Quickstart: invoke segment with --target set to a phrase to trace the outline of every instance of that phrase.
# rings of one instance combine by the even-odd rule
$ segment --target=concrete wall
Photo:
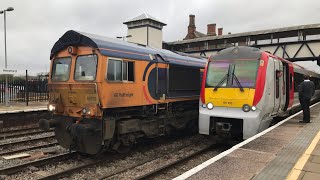
[[[162,31],[154,28],[152,27],[138,27],[140,28],[128,29],[128,35],[130,35],[133,37],[128,38],[127,41],[130,42],[147,45],[154,48],[162,49]],[[148,38],[148,43],[147,41]]]

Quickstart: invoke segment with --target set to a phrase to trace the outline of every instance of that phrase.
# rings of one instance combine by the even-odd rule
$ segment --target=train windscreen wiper
[[[234,71],[232,74],[237,84],[240,89],[241,92],[244,92],[244,90],[236,75],[235,76]]]
[[[229,73],[227,73],[220,81],[214,88],[214,91],[217,91],[220,86],[228,79],[229,75]]]

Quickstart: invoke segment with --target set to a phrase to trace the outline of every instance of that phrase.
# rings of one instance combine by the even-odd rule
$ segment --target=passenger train
[[[225,140],[230,138],[247,139],[269,127],[274,117],[283,116],[287,115],[292,110],[300,106],[298,96],[298,86],[303,80],[304,75],[310,76],[316,87],[316,92],[312,99],[320,98],[320,74],[308,70],[296,64],[253,47],[238,47],[233,47],[222,50],[209,58],[204,72],[200,98],[199,111],[199,130],[200,134],[210,135],[212,137]]]
[[[54,45],[51,51],[51,67],[48,85],[50,99],[48,108],[53,114],[52,118],[39,119],[39,127],[44,130],[54,128],[56,140],[63,147],[88,154],[96,154],[108,150],[113,150],[121,152],[128,150],[140,137],[155,137],[165,135],[177,131],[197,127],[199,97],[203,70],[207,60],[180,53],[157,49],[110,38],[70,30],[65,33]]]

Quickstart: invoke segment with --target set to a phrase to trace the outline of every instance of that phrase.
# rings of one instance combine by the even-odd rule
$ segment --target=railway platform
[[[5,104],[0,104],[0,114],[14,113],[27,112],[38,111],[42,111],[47,110],[47,106],[48,102],[46,101],[42,101],[44,102],[29,102],[27,107],[26,103],[9,103],[9,106],[5,106]]]
[[[47,110],[47,103],[49,102],[44,101],[42,102],[29,102],[28,106],[24,103],[9,103],[9,106],[5,106],[4,104],[0,104],[0,130],[3,128],[12,128],[20,126],[27,126],[31,124],[37,124],[40,118],[44,118],[48,116],[49,112]]]
[[[179,176],[174,180],[187,179],[210,179],[221,180],[228,179],[247,180],[252,179],[256,180],[283,179],[290,179],[313,180],[320,179],[320,102],[311,106],[311,123],[299,123],[303,116],[301,111],[298,113],[289,117],[268,129],[234,146],[230,149],[208,160]]]

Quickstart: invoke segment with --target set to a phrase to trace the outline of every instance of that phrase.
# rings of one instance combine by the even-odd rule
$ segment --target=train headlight
[[[254,106],[252,106],[251,109],[252,111],[256,111],[257,108]]]
[[[208,103],[207,106],[208,109],[211,110],[212,110],[214,106],[213,107],[213,103]]]
[[[83,108],[82,111],[83,115],[84,114],[90,115],[91,113],[90,109],[86,108]]]
[[[207,107],[206,104],[202,104],[202,108],[206,108]]]
[[[55,111],[56,107],[55,109],[55,105],[50,104],[48,107],[48,110],[51,111]]]
[[[249,112],[251,108],[249,105],[245,104],[244,106],[243,104],[242,110],[245,112]]]

